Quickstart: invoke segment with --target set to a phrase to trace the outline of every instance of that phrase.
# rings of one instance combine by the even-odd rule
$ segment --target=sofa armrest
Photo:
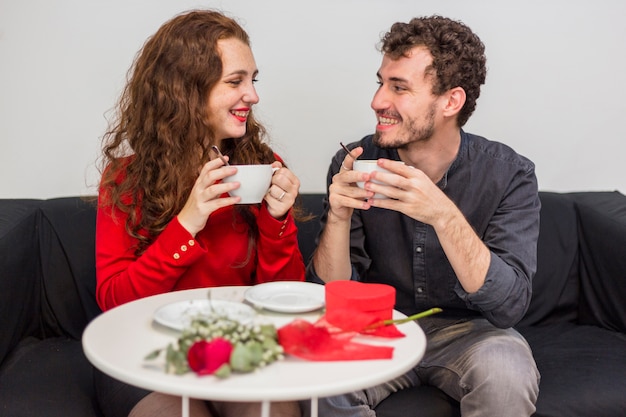
[[[0,204],[0,327],[1,331],[0,342],[0,365],[14,347],[25,337],[40,334],[39,318],[40,292],[40,269],[37,230],[38,217],[40,216],[38,200],[22,199],[1,199]]]
[[[46,336],[62,336],[66,335],[79,340],[87,323],[101,312],[96,302],[95,247],[96,205],[94,197],[66,197],[46,200],[42,203],[39,236],[40,256],[42,268],[41,274],[43,283],[42,300],[42,324]]]
[[[577,208],[579,227],[580,279],[581,297],[579,317],[582,324],[596,325],[607,329],[626,333],[626,263],[626,196],[617,192],[584,192],[571,194]]]

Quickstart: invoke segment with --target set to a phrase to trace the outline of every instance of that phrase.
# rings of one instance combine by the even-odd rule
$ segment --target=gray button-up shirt
[[[461,143],[457,157],[438,185],[458,207],[491,252],[491,260],[484,285],[477,292],[469,294],[460,285],[433,228],[396,211],[378,208],[354,211],[351,226],[351,260],[353,267],[352,279],[367,282],[388,283],[396,288],[396,309],[409,315],[437,306],[445,311],[438,316],[463,317],[481,314],[496,326],[504,328],[514,326],[528,309],[532,290],[531,280],[536,270],[537,245],[540,203],[533,163],[503,144],[461,131]],[[361,159],[387,158],[393,160],[400,160],[396,149],[380,149],[372,143],[372,136],[368,136],[347,146],[351,149],[359,145],[365,149]],[[333,157],[328,173],[328,186],[339,169],[346,152],[341,150]],[[307,270],[308,280],[319,281],[311,262]],[[327,218],[328,201],[326,197],[321,222],[323,228]]]

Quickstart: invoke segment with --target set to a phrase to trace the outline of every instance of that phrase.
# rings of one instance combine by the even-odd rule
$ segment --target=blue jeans
[[[427,349],[421,362],[414,369],[391,381],[365,390],[337,396],[319,399],[318,412],[320,417],[376,417],[374,409],[378,404],[392,393],[404,388],[421,385],[434,385],[460,402],[461,414],[465,417],[487,416],[516,417],[529,416],[534,413],[539,389],[539,374],[529,346],[523,337],[514,329],[498,329],[483,318],[455,321],[431,317],[418,321],[427,336]],[[301,404],[304,417],[310,417],[310,404],[304,400]]]

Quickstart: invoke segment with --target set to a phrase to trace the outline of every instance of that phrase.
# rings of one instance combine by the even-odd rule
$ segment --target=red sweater
[[[304,281],[304,263],[298,246],[296,225],[290,211],[283,222],[271,217],[264,201],[259,209],[254,209],[260,236],[247,261],[244,265],[248,252],[248,226],[238,215],[235,221],[234,206],[225,207],[211,214],[204,229],[194,237],[174,218],[140,257],[135,256],[133,250],[137,241],[128,235],[125,229],[126,216],[116,209],[114,221],[111,209],[99,209],[97,214],[96,235],[96,267],[97,283],[96,296],[99,306],[104,310],[140,298],[170,291],[204,287],[234,285],[251,285],[272,281],[287,280]]]

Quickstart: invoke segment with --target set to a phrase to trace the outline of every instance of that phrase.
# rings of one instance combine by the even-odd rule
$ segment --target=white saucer
[[[290,281],[278,281],[255,285],[244,292],[244,298],[249,302],[257,307],[277,312],[290,313],[308,312],[322,308],[325,304],[325,293],[323,285],[308,282]]]
[[[182,330],[189,325],[192,319],[198,316],[215,314],[227,317],[238,321],[244,323],[251,321],[256,314],[253,308],[243,303],[221,300],[197,299],[177,302],[165,305],[156,310],[154,316],[154,320],[158,323],[170,328],[177,330]]]

